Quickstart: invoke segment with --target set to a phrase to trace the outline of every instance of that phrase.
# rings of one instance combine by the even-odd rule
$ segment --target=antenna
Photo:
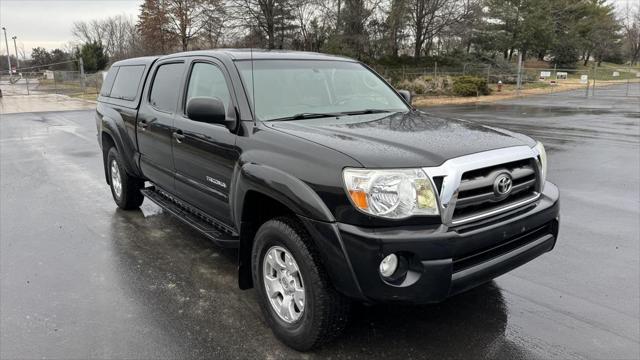
[[[255,89],[254,68],[253,49],[253,45],[250,49],[251,65],[252,95],[252,105],[254,117],[254,125],[256,122],[257,118],[257,114],[255,106]]]

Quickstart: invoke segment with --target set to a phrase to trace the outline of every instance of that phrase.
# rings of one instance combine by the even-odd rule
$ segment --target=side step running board
[[[148,187],[140,191],[143,195],[171,214],[200,232],[205,236],[221,247],[237,248],[239,245],[239,238],[237,234],[226,229],[214,219],[194,209],[161,190],[152,187]]]

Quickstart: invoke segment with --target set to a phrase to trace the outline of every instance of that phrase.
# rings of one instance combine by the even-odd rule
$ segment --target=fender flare
[[[254,236],[258,229],[258,224],[243,218],[244,207],[247,194],[252,191],[268,196],[279,202],[299,216],[306,217],[328,222],[335,222],[333,215],[313,189],[299,179],[281,170],[268,166],[248,162],[235,167],[230,192],[230,203],[232,211],[232,215],[240,236],[238,256],[238,279],[240,289],[248,289],[253,287],[251,258]]]
[[[273,198],[287,207],[297,215],[315,220],[327,222],[335,222],[335,218],[323,201],[311,187],[299,179],[285,172],[273,167],[251,163],[247,163],[237,169],[231,197],[233,214],[237,227],[240,228],[246,194],[250,191],[256,191]]]
[[[244,290],[253,287],[251,263],[251,255],[253,244],[253,235],[257,230],[257,225],[242,219],[246,194],[250,191],[255,191],[272,198],[278,201],[289,209],[297,216],[309,233],[320,255],[334,286],[341,292],[349,297],[363,299],[363,295],[339,235],[333,214],[327,207],[324,202],[312,188],[301,180],[276,168],[252,163],[246,163],[240,168],[236,168],[234,172],[236,181],[232,184],[231,198],[234,219],[240,232],[240,240],[238,256],[238,273],[239,287]]]
[[[105,175],[107,178],[107,182],[109,181],[108,177],[106,159],[108,149],[105,149],[102,143],[102,138],[103,134],[108,135],[112,140],[123,161],[123,165],[128,173],[138,177],[143,177],[135,161],[137,151],[134,145],[124,129],[124,124],[120,125],[117,124],[117,120],[115,120],[106,116],[103,116],[101,122],[100,144],[103,151],[104,156],[103,160],[105,169]]]

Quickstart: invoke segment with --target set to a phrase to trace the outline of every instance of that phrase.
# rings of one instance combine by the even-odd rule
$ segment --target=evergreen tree
[[[79,51],[79,56],[83,59],[84,67],[85,72],[94,72],[105,69],[109,63],[109,59],[105,52],[102,44],[94,41],[94,42],[83,44]]]

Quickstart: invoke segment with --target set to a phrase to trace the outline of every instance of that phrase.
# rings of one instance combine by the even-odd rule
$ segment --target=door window
[[[220,68],[212,64],[206,63],[195,63],[190,76],[185,105],[192,97],[212,97],[220,99],[224,105],[225,113],[228,109],[230,98],[230,94],[223,74]]]
[[[164,64],[158,67],[152,86],[149,101],[152,106],[159,110],[171,113],[175,112],[178,100],[179,93],[179,85],[183,77],[183,63],[171,63],[169,64]]]

